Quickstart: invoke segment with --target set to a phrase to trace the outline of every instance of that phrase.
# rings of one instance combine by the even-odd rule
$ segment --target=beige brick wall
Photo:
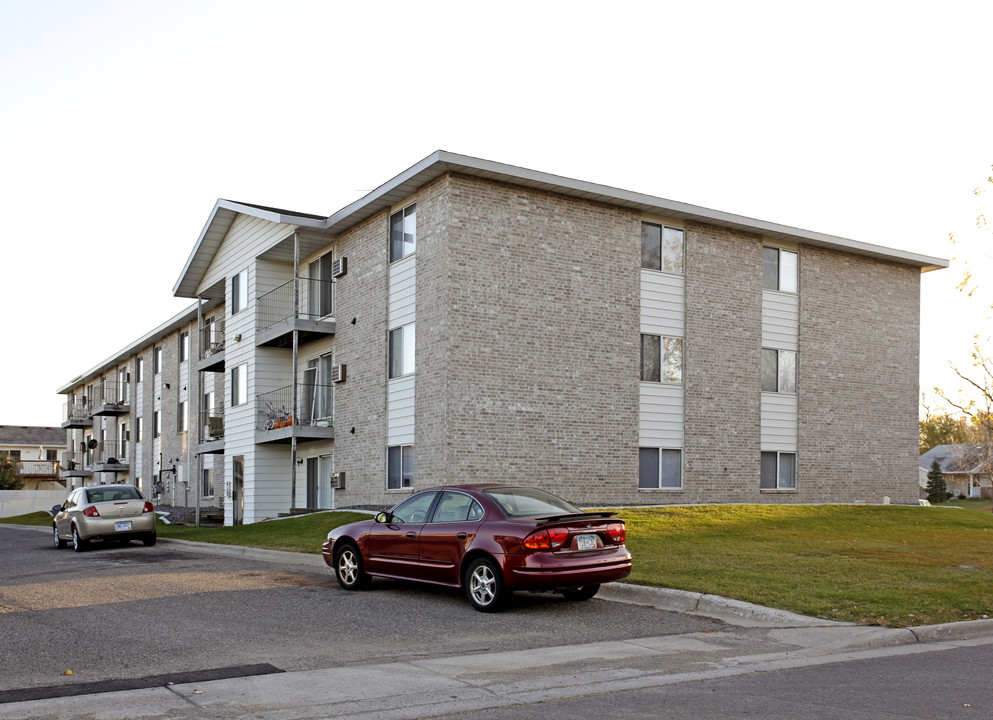
[[[879,502],[887,495],[895,502],[915,502],[917,498],[917,418],[919,363],[919,272],[916,268],[805,246],[800,258],[800,309],[798,502],[853,501]]]

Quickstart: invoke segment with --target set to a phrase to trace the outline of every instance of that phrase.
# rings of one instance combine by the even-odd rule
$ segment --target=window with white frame
[[[656,270],[676,274],[684,274],[684,230],[647,222],[642,222],[642,268]]]
[[[681,383],[683,368],[683,338],[677,338],[646,334],[641,334],[641,380],[649,382]]]
[[[644,489],[678,488],[682,487],[681,449],[653,448],[639,448],[639,488]]]
[[[178,349],[179,355],[179,361],[180,363],[188,361],[189,356],[189,331],[180,332]]]
[[[142,442],[143,438],[143,417],[139,416],[135,418],[135,441],[138,443]]]
[[[798,252],[767,246],[763,248],[763,285],[764,289],[793,293],[798,292]]]
[[[123,458],[127,458],[127,442],[128,436],[126,423],[123,422],[119,424],[118,433],[118,457]]]
[[[137,357],[135,361],[135,382],[140,384],[143,380],[143,357]]]
[[[390,262],[393,263],[414,253],[416,249],[416,202],[390,215]]]
[[[231,406],[233,407],[247,403],[247,364],[242,364],[232,368],[231,373]]]
[[[212,497],[214,494],[213,468],[202,468],[201,487],[201,497]]]
[[[248,293],[247,270],[243,270],[231,277],[231,314],[234,315],[247,307],[248,301]]]
[[[178,406],[177,429],[178,432],[188,432],[187,401],[181,401]]]
[[[389,378],[395,378],[414,373],[415,367],[415,323],[407,325],[391,330],[389,334]]]
[[[153,412],[153,438],[158,438],[161,434],[161,412],[157,410]]]
[[[153,348],[153,375],[157,375],[161,373],[162,369],[162,347],[161,346]]]
[[[387,466],[387,489],[400,489],[413,487],[414,469],[414,445],[401,445],[388,447]]]
[[[797,393],[798,355],[797,351],[762,348],[762,392]]]
[[[788,452],[782,452],[762,451],[761,456],[761,468],[760,489],[797,489],[797,466],[796,453]]]

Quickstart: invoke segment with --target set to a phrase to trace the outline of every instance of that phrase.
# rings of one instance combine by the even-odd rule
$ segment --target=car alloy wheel
[[[82,552],[85,548],[85,542],[79,535],[78,529],[74,524],[72,527],[72,540],[73,550],[76,552]]]
[[[485,558],[478,558],[471,563],[466,573],[467,580],[465,589],[468,599],[475,609],[484,612],[493,612],[501,609],[505,604],[509,594],[504,589],[503,582],[498,569],[491,561]]]
[[[362,559],[358,549],[353,545],[347,544],[338,552],[335,564],[335,571],[336,577],[341,587],[347,590],[355,590],[367,586],[369,578],[364,571]]]
[[[67,547],[67,541],[61,538],[57,526],[53,524],[54,542],[56,549],[63,549]]]

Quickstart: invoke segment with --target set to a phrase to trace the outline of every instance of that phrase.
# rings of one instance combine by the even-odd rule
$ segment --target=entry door
[[[310,509],[319,507],[318,502],[320,480],[319,461],[319,457],[307,457],[306,488],[306,507]]]
[[[242,456],[233,458],[232,494],[233,516],[233,524],[242,524],[244,512],[244,461]]]

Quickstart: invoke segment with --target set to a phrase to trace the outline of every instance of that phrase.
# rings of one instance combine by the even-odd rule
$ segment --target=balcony
[[[126,444],[119,449],[117,442],[97,442],[92,458],[91,470],[95,472],[126,472],[130,469],[126,457]]]
[[[15,473],[25,479],[53,479],[59,477],[60,465],[58,461],[40,460],[25,460],[17,463]]]
[[[225,368],[225,321],[222,316],[200,327],[199,360],[197,367],[198,371],[223,372]]]
[[[294,284],[291,280],[258,298],[256,304],[256,346],[287,348],[292,346],[293,330],[298,331],[300,344],[315,340],[335,334],[333,282],[299,278],[299,303],[294,305]]]
[[[63,478],[72,477],[92,477],[92,472],[89,468],[90,453],[81,451],[79,452],[67,452],[62,452],[61,472],[59,476]]]
[[[82,428],[92,426],[93,422],[92,414],[89,403],[85,399],[65,403],[63,407],[63,421],[61,425],[62,428]]]
[[[94,387],[94,393],[92,405],[92,415],[97,416],[110,416],[126,414],[130,413],[128,383],[120,384],[114,381],[105,381]]]
[[[222,406],[200,411],[200,434],[197,447],[196,454],[224,454],[224,408]]]
[[[321,441],[334,438],[332,411],[333,405],[333,390],[331,385],[319,385],[301,382],[298,386],[298,405],[300,411],[297,417],[291,410],[293,387],[289,386],[256,396],[258,410],[255,431],[256,444],[273,443],[290,443],[295,436],[297,443]]]

